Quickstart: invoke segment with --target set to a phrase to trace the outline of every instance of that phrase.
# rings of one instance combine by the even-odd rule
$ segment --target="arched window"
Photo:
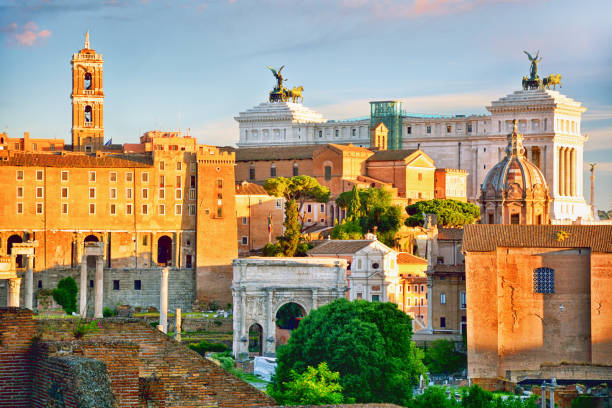
[[[293,167],[293,176],[297,176],[299,175],[299,171],[298,164],[297,162],[294,162]]]
[[[533,271],[533,293],[546,293],[550,294],[555,293],[554,288],[554,270],[550,268],[542,267],[543,268],[538,268]]]
[[[84,89],[87,90],[91,90],[92,88],[92,77],[90,73],[86,73],[84,77]]]
[[[172,239],[165,235],[158,239],[157,261],[158,265],[165,266],[170,266],[172,257]]]
[[[325,166],[325,180],[331,180],[332,174],[332,167],[328,165],[329,166]]]
[[[92,121],[92,107],[89,105],[88,104],[85,108],[84,112],[85,114],[85,122],[87,123],[91,123]]]

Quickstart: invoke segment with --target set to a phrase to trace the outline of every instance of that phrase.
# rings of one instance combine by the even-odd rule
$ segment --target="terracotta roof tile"
[[[76,167],[83,168],[118,168],[141,167],[149,167],[153,165],[153,161],[151,155],[143,155],[115,154],[98,157],[94,155],[78,154],[69,153],[67,154],[49,154],[27,153],[13,153],[5,160],[0,160],[0,166],[37,167],[57,167],[72,168]]]
[[[346,145],[336,144],[331,144],[331,143],[326,146],[330,146],[339,150],[363,153],[368,153],[372,154],[373,152],[370,150],[366,148],[357,146],[350,144]]]
[[[595,252],[612,252],[612,225],[488,225],[474,224],[464,226],[463,250],[470,252],[484,252],[493,251],[498,247],[552,248],[590,248]],[[562,231],[569,234],[566,239],[559,240],[556,235]]]
[[[261,185],[253,183],[246,182],[236,183],[236,195],[268,195],[265,189]]]
[[[441,240],[455,240],[460,241],[463,239],[464,231],[462,228],[440,228],[438,232],[438,239]]]
[[[417,151],[417,149],[412,149],[410,150],[388,150],[378,151],[373,155],[366,160],[368,161],[391,161],[404,160],[411,155]]]
[[[322,241],[313,241],[314,248],[309,251],[309,255],[329,255],[352,254],[369,245],[375,241],[371,240],[326,240]]]
[[[298,146],[282,146],[260,147],[239,148],[235,150],[236,154],[236,161],[282,160],[312,159],[314,151],[322,147],[322,145],[302,145]]]
[[[423,264],[427,265],[427,260],[423,258],[404,252],[402,252],[398,254],[397,259],[397,263],[400,264]]]

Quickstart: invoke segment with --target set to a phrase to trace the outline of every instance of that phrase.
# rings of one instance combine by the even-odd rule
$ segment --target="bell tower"
[[[102,55],[90,48],[89,39],[89,32],[86,32],[84,48],[74,54],[71,61],[72,69],[72,91],[71,95],[72,105],[72,143],[74,151],[85,151],[92,152],[102,148],[104,144],[103,109],[104,96],[103,89],[103,62]]]

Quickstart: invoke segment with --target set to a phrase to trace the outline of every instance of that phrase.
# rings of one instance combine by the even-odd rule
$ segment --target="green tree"
[[[344,219],[340,224],[336,224],[331,232],[331,239],[363,239],[363,233],[361,224],[359,219]]]
[[[344,398],[342,394],[342,387],[339,383],[340,373],[330,371],[326,363],[324,362],[319,364],[317,369],[309,365],[304,373],[298,374],[295,370],[291,370],[290,375],[291,381],[284,383],[284,391],[278,393],[273,387],[269,387],[268,393],[280,404],[285,405],[311,405],[340,404],[344,402]]]
[[[423,214],[436,214],[438,217],[438,224],[447,227],[456,227],[476,222],[480,217],[480,208],[473,204],[450,199],[446,200],[434,199],[433,200],[421,201],[406,207],[406,211],[409,216],[404,223],[408,226],[422,226],[424,221]]]
[[[268,256],[305,256],[308,249],[308,244],[304,242],[301,232],[302,232],[303,220],[300,220],[300,214],[304,204],[307,201],[328,202],[330,193],[329,189],[319,184],[317,180],[309,176],[296,176],[289,179],[281,177],[267,179],[264,184],[264,188],[268,194],[278,197],[283,197],[286,199],[285,208],[285,220],[283,224],[285,228],[285,232],[283,236],[279,238],[278,247],[274,244],[268,244],[264,249],[264,253]]]
[[[462,407],[467,408],[493,408],[493,395],[491,392],[484,390],[477,385],[473,385],[467,390],[469,391],[463,393],[462,398]]]
[[[55,302],[62,306],[63,310],[69,315],[76,311],[76,307],[77,297],[78,290],[76,282],[71,276],[59,280],[57,288],[53,290],[52,295]],[[82,288],[82,290],[86,290],[86,288]]]
[[[413,408],[454,408],[460,406],[454,398],[449,399],[447,395],[446,391],[443,387],[430,386],[424,390],[423,394],[419,395],[414,398],[414,403],[410,406]]]
[[[430,373],[438,374],[441,373],[447,373],[451,374],[463,370],[467,365],[467,359],[465,355],[455,351],[455,347],[454,342],[444,339],[436,340],[426,349],[424,363],[428,368]]]
[[[361,203],[357,187],[355,185],[351,192],[351,199],[348,206],[347,217],[349,219],[357,219],[361,217]]]
[[[359,301],[350,302],[345,299],[339,299],[311,312],[292,333],[287,345],[279,347],[277,351],[278,363],[276,374],[270,387],[275,392],[286,392],[286,382],[292,381],[291,372],[302,373],[306,371],[308,366],[317,366],[322,362],[326,362],[331,370],[340,372],[340,380],[345,398],[353,398],[358,402],[389,402],[405,405],[410,402],[412,389],[418,382],[419,375],[425,372],[420,351],[411,340],[412,334],[412,326],[410,317],[398,309],[396,305],[390,303]]]

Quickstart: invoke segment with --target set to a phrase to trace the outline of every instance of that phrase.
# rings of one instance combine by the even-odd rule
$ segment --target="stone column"
[[[275,356],[275,342],[276,332],[273,319],[272,312],[273,307],[272,303],[273,291],[270,289],[266,289],[266,314],[265,333],[262,333],[262,341],[266,342],[262,346],[262,351],[265,356]]]
[[[241,341],[247,341],[247,348],[248,346],[248,340],[246,331],[246,288],[243,287],[239,289],[240,291],[240,311],[241,309],[240,318],[240,337]]]
[[[546,408],[546,389],[543,385],[541,388],[541,408]]]
[[[570,150],[570,192],[571,196],[576,196],[576,149],[574,148]]]
[[[87,269],[87,256],[83,255],[81,261],[80,270],[80,317],[85,318],[87,314],[87,292],[88,288]]]
[[[551,387],[549,392],[550,398],[550,408],[555,408],[554,395],[554,388]]]
[[[103,318],[103,281],[104,283],[103,274],[103,261],[102,256],[96,256],[95,286],[95,295],[94,314],[94,318]]]
[[[182,316],[182,312],[181,308],[177,308],[176,310],[175,317],[175,327],[176,325],[175,332],[175,339],[180,342],[181,340],[181,336]]]
[[[161,278],[160,301],[160,326],[162,326],[162,332],[167,333],[167,323],[168,301],[168,281],[169,269],[168,267],[164,267],[161,272]]]
[[[569,197],[570,193],[570,148],[566,148],[564,151],[564,172],[565,176],[564,183],[564,195]]]
[[[564,175],[563,171],[564,167],[564,148],[559,146],[558,151],[558,192],[561,197],[564,193],[564,186],[563,188],[564,180]]]
[[[542,163],[541,169],[546,179],[547,175],[547,146],[543,146],[543,147],[540,154],[541,154],[541,165]]]
[[[314,310],[318,307],[318,303],[317,298],[318,300],[318,293],[317,289],[312,289],[312,310]]]
[[[19,307],[20,303],[20,292],[21,278],[12,278],[8,280],[8,307]]]
[[[25,308],[33,310],[33,267],[34,255],[27,255],[27,266],[25,276]]]

